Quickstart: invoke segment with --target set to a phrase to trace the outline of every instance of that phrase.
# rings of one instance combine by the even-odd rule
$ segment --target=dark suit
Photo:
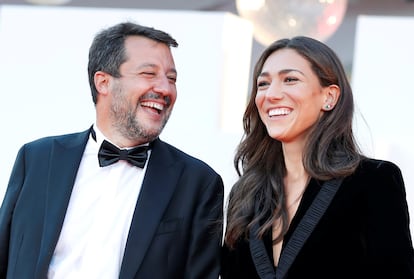
[[[119,278],[123,279],[136,278],[144,279],[193,278],[218,278],[222,225],[223,185],[221,177],[204,163],[157,139],[154,144],[130,228]],[[60,232],[76,175],[89,135],[88,130],[81,133],[44,138],[25,145],[19,151],[0,212],[0,278],[20,279],[39,278],[46,278],[48,269]]]
[[[414,279],[414,254],[409,227],[409,218],[404,186],[400,171],[397,166],[389,162],[373,160],[364,160],[353,175],[345,178],[334,199],[295,259],[288,273],[287,279],[315,278],[322,279],[359,279]],[[252,260],[250,253],[248,240],[240,239],[233,251],[226,246],[223,249],[223,256],[222,279],[252,279],[259,278]],[[318,192],[321,188],[321,182],[312,178],[305,192],[296,214],[293,219],[284,240],[285,245]],[[270,231],[264,240],[269,258],[273,261],[271,237]]]

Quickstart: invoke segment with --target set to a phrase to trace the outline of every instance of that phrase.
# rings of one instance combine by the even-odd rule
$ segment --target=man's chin
[[[147,142],[150,142],[156,139],[157,138],[158,138],[162,131],[162,129],[157,129],[159,130],[147,130],[144,134],[143,136]]]

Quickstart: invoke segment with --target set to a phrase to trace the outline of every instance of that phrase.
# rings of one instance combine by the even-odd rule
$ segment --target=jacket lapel
[[[182,164],[174,160],[166,144],[157,139],[154,144],[141,190],[134,213],[129,233],[124,255],[119,278],[122,279],[129,279],[134,277],[142,262],[145,254],[150,244],[176,186],[176,184],[181,172]]]
[[[50,165],[49,176],[45,178],[47,183],[44,227],[36,274],[41,278],[46,278],[48,267],[56,246],[64,219],[74,183],[79,165],[88,139],[90,130],[80,133],[66,136],[56,139],[53,143],[51,148],[50,159],[48,163]]]

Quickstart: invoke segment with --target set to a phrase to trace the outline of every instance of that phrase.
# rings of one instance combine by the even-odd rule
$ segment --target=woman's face
[[[324,107],[329,100],[328,88],[322,88],[316,75],[312,70],[309,62],[294,50],[290,49],[282,49],[274,52],[267,58],[257,80],[257,94],[255,100],[261,119],[265,126],[270,137],[285,143],[305,140],[311,128],[318,120],[323,113]]]

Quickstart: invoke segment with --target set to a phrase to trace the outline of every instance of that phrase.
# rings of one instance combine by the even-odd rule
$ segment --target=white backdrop
[[[414,173],[413,169],[414,147],[414,88],[413,84],[414,46],[414,17],[398,17],[360,16],[357,23],[354,63],[352,77],[352,83],[356,102],[358,109],[358,117],[356,123],[358,137],[364,150],[367,154],[380,159],[385,159],[393,161],[401,168],[405,182],[408,202],[411,216],[411,232],[414,239]]]
[[[172,116],[161,138],[206,161],[222,175],[227,192],[235,178],[232,162],[234,150],[241,137],[241,121],[247,95],[252,41],[252,25],[232,14],[217,12],[201,12],[72,8],[17,6],[0,6],[0,94],[1,100],[0,119],[2,127],[2,159],[0,163],[0,201],[6,188],[7,182],[18,148],[25,142],[47,135],[67,133],[87,129],[94,120],[94,111],[87,80],[87,52],[93,37],[100,29],[121,21],[130,20],[165,30],[178,40],[180,46],[173,50],[178,70],[178,99]],[[414,18],[379,17],[362,16],[358,20],[352,81],[358,113],[356,124],[357,137],[366,153],[377,158],[392,160],[401,167],[406,184],[407,195],[412,221],[414,215],[414,174],[410,162],[414,156],[414,133],[413,116],[414,90],[412,84],[414,57],[414,37],[410,35],[414,29]],[[413,220],[410,228],[414,234]]]
[[[122,21],[129,20],[164,30],[177,39],[179,47],[173,51],[178,72],[178,98],[172,115],[161,138],[175,145],[190,154],[199,157],[208,163],[222,175],[227,191],[235,179],[232,161],[234,150],[241,137],[242,117],[247,96],[252,42],[252,25],[232,14],[220,12],[201,12],[117,9],[73,8],[22,6],[0,6],[0,93],[2,105],[0,111],[0,118],[2,129],[2,159],[0,163],[0,201],[4,194],[12,166],[19,147],[26,142],[44,136],[85,130],[94,122],[95,111],[90,93],[87,77],[87,62],[88,50],[94,35],[103,28]]]

